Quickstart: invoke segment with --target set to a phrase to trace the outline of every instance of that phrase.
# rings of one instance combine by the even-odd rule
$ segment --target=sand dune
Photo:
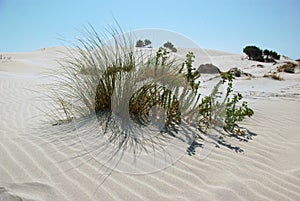
[[[11,57],[10,61],[0,62],[0,184],[0,200],[122,200],[300,200],[300,132],[300,74],[289,75],[282,73],[285,81],[277,81],[261,77],[264,73],[276,69],[276,65],[266,64],[264,68],[257,67],[257,62],[242,60],[243,56],[210,50],[205,51],[201,50],[195,51],[196,56],[206,58],[195,62],[210,61],[224,71],[235,66],[257,77],[250,80],[238,79],[235,83],[235,89],[242,92],[255,112],[254,116],[242,123],[251,131],[256,134],[250,142],[243,142],[236,139],[227,139],[231,144],[242,148],[245,152],[238,153],[225,147],[215,148],[209,153],[208,157],[203,158],[198,154],[191,156],[183,153],[178,160],[162,170],[143,174],[130,174],[119,171],[112,171],[109,167],[102,164],[86,151],[73,124],[57,126],[45,125],[45,115],[38,109],[48,104],[38,99],[36,91],[42,90],[37,86],[48,81],[38,76],[48,68],[53,68],[57,66],[55,59],[62,57],[57,52],[58,48],[45,48],[47,49],[26,53],[2,53]]]

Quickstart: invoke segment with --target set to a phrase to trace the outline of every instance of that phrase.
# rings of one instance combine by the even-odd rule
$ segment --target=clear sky
[[[91,23],[99,33],[109,24],[114,25],[114,17],[126,31],[145,28],[161,28],[181,33],[197,43],[200,47],[236,53],[241,53],[243,48],[247,45],[256,45],[264,49],[270,49],[294,59],[300,58],[300,0],[175,0],[153,0],[149,1],[135,0],[109,0],[105,1],[97,0],[0,0],[0,52],[30,51],[45,47],[61,45],[61,37],[72,41],[84,26]]]

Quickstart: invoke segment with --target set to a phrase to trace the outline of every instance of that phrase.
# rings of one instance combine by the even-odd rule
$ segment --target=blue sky
[[[61,45],[61,37],[68,40],[74,40],[84,26],[91,23],[99,33],[108,25],[115,25],[114,17],[126,31],[147,28],[160,28],[181,33],[195,42],[201,47],[236,53],[241,53],[243,48],[247,45],[256,45],[260,47],[274,50],[281,54],[288,56],[294,59],[300,58],[300,0],[186,0],[178,1],[160,0],[146,1],[138,0],[118,1],[114,0],[108,1],[90,0],[0,0],[0,52],[30,51],[45,47]]]

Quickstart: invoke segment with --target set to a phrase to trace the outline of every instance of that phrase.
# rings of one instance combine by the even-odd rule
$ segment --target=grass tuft
[[[287,62],[287,63],[283,65],[278,67],[277,70],[279,72],[294,73],[295,73],[295,68],[299,66],[298,65],[294,63],[290,62]]]
[[[275,73],[269,73],[264,75],[263,77],[268,78],[269,78],[280,81],[285,80],[282,78],[274,72]]]
[[[156,105],[164,109],[166,117],[165,125],[180,124],[181,107],[186,104],[186,94],[192,100],[196,100],[196,95],[186,90],[181,90],[187,87],[185,80],[185,75],[178,72],[182,66],[183,60],[176,57],[171,57],[169,52],[163,48],[159,49],[155,52],[153,50],[135,49],[133,40],[129,37],[124,35],[121,27],[115,28],[110,27],[104,34],[100,35],[91,27],[86,32],[86,37],[79,39],[72,49],[70,49],[63,60],[59,61],[60,67],[57,71],[50,72],[55,82],[49,89],[50,93],[49,97],[52,99],[55,106],[54,113],[50,115],[54,120],[61,122],[68,122],[73,120],[95,114],[97,115],[106,112],[120,115],[127,112],[119,111],[129,107],[129,114],[132,119],[138,122],[145,122],[149,121],[149,113],[152,107]]]

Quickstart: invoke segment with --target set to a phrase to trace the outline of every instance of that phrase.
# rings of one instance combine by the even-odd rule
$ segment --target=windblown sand
[[[275,69],[277,65],[267,64],[262,68],[255,66],[260,63],[246,60],[240,55],[232,54],[209,50],[204,55],[201,51],[194,50],[196,57],[196,65],[204,61],[209,61],[224,71],[232,67],[237,67],[246,72],[253,74],[255,78],[250,79],[242,78],[235,81],[234,89],[241,92],[254,110],[255,114],[252,118],[245,121],[241,124],[257,135],[248,142],[242,142],[235,139],[228,139],[233,145],[241,147],[245,152],[238,153],[223,146],[216,148],[204,159],[198,155],[190,156],[186,153],[172,165],[162,170],[147,174],[128,174],[117,171],[111,171],[84,152],[80,139],[71,137],[74,129],[64,130],[65,127],[47,125],[44,121],[46,116],[38,109],[45,107],[48,103],[38,98],[41,84],[49,82],[40,75],[48,68],[57,68],[55,60],[61,56],[57,51],[63,48],[48,48],[43,50],[26,53],[1,53],[10,59],[0,60],[0,200],[70,200],[74,201],[91,200],[300,200],[300,73],[290,74],[280,73],[285,81],[279,81],[263,78],[264,74]],[[202,86],[210,85],[208,80]]]

